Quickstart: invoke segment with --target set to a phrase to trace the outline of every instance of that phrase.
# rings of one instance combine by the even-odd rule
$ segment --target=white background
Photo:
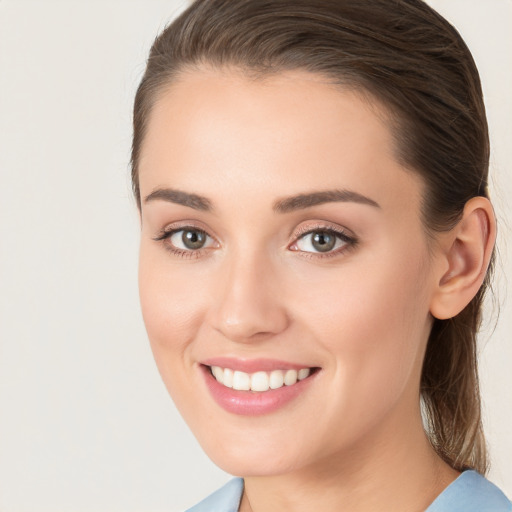
[[[128,178],[132,99],[151,43],[163,26],[185,6],[185,2],[166,0],[0,0],[0,512],[110,511],[177,511],[193,504],[229,478],[206,458],[175,410],[154,367],[139,311],[136,278],[138,233],[137,218]],[[492,134],[493,195],[500,222],[501,267],[497,277],[497,294],[501,312],[498,325],[491,337],[492,322],[482,338],[482,379],[486,427],[494,465],[490,477],[512,497],[512,340],[512,309],[505,277],[511,275],[510,238],[512,163],[512,70],[512,2],[508,0],[431,0],[431,4],[456,25],[472,50],[481,72]]]

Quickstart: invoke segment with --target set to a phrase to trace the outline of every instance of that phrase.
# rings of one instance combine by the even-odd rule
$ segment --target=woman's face
[[[160,96],[150,117],[140,163],[142,229],[139,274],[142,311],[155,359],[164,381],[177,406],[208,455],[227,472],[244,476],[279,474],[353,456],[362,446],[375,448],[401,436],[419,417],[419,382],[422,359],[431,324],[429,306],[435,285],[432,260],[420,218],[422,181],[396,161],[384,111],[353,92],[336,89],[319,76],[299,71],[287,72],[262,81],[252,81],[235,71],[204,70],[185,73]]]

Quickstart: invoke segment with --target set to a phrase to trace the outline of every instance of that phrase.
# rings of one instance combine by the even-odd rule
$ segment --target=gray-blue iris
[[[190,230],[188,231],[184,231],[182,235],[182,240],[184,245],[189,249],[193,250],[200,249],[205,244],[206,240],[206,236],[204,232],[194,230],[194,231]]]
[[[336,241],[336,237],[328,232],[316,232],[312,234],[312,244],[315,249],[320,252],[326,252],[331,250],[334,248]]]

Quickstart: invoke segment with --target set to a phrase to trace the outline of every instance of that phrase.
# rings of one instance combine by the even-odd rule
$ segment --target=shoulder
[[[237,512],[238,510],[243,490],[243,478],[235,478],[231,480],[221,488],[196,505],[186,511],[187,512]]]
[[[453,482],[451,483],[431,505],[426,512],[512,512],[512,504],[502,491],[495,485],[475,471],[470,470],[464,472]]]

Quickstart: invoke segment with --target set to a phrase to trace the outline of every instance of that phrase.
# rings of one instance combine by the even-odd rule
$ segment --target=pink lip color
[[[275,370],[285,370],[292,369],[299,370],[303,368],[309,368],[309,365],[303,365],[272,359],[256,359],[246,360],[229,357],[218,357],[201,361],[201,364],[209,366],[218,366],[224,368],[228,368],[249,373],[254,373],[258,371],[264,371],[269,372]]]
[[[252,416],[267,414],[274,412],[284,406],[305,391],[317,374],[316,372],[307,378],[298,382],[290,387],[285,385],[280,388],[264,392],[240,391],[225,387],[216,380],[211,374],[210,369],[206,366],[200,365],[208,389],[216,403],[228,412],[239,415]],[[280,365],[278,369],[288,369]],[[235,369],[228,365],[227,367]],[[257,367],[262,370],[261,366]]]

